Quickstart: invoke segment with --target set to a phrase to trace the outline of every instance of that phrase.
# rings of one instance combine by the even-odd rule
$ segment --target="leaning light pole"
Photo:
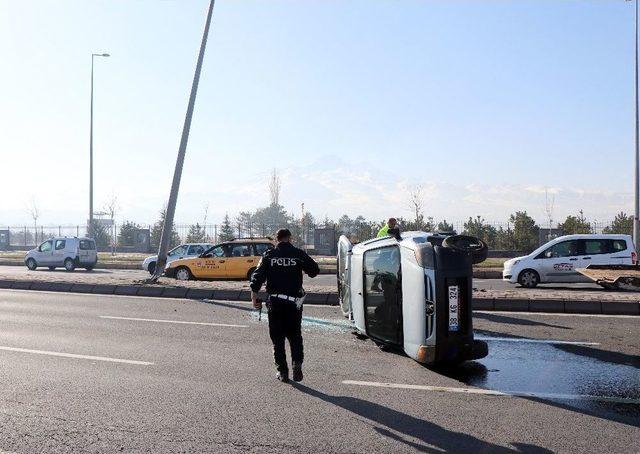
[[[163,225],[155,270],[154,274],[150,279],[151,283],[155,281],[163,274],[167,260],[167,253],[172,230],[173,222],[179,189],[186,150],[197,92],[202,65],[213,11],[215,0],[210,0],[210,2],[194,76],[180,143],[172,183],[170,194]]]

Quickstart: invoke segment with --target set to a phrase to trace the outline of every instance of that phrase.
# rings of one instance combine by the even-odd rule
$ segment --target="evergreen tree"
[[[129,221],[125,221],[122,225],[119,230],[118,237],[118,245],[123,246],[133,246],[135,243],[135,230],[142,228],[137,224]]]
[[[207,235],[206,235],[204,227],[197,223],[190,226],[186,239],[186,243],[200,243],[208,241]]]
[[[107,227],[101,223],[94,220],[92,224],[89,226],[88,233],[89,237],[95,240],[97,250],[103,250],[108,249],[111,245],[111,235]]]
[[[223,242],[225,241],[229,241],[235,238],[234,231],[230,221],[228,213],[225,215],[223,223],[220,230],[219,237],[219,241]]]
[[[602,233],[611,234],[625,234],[632,235],[633,231],[633,215],[628,215],[622,211],[616,215],[614,220],[611,225],[604,228]]]
[[[474,219],[470,217],[468,221],[464,223],[464,230],[463,234],[476,237],[486,242],[491,247],[495,247],[497,233],[498,233],[496,228],[486,223],[486,221],[480,216],[478,216]]]
[[[160,242],[165,219],[166,215],[166,208],[163,208],[160,212],[160,218],[153,226],[151,230],[150,241],[152,249],[158,249]],[[170,249],[180,244],[180,238],[175,228],[175,225],[172,225],[170,238],[169,245],[169,249]]]
[[[437,228],[438,231],[445,232],[451,232],[454,234],[456,233],[453,225],[448,223],[447,221],[443,219],[442,221],[438,223]]]
[[[539,226],[537,226],[533,218],[532,218],[524,211],[518,211],[511,215],[509,221],[514,226],[513,231],[513,243],[512,247],[519,251],[523,251],[529,253],[538,247],[539,243]]]
[[[589,222],[585,218],[582,210],[580,210],[579,215],[577,216],[568,215],[564,222],[558,225],[558,228],[562,230],[566,234],[587,234],[592,233],[592,228]]]

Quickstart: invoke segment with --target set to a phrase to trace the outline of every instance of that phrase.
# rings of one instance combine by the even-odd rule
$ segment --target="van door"
[[[350,273],[350,261],[352,244],[347,237],[343,235],[340,238],[338,242],[337,265],[337,280],[339,299],[342,313],[350,319],[352,319],[353,314],[351,304]]]
[[[538,268],[541,273],[542,282],[560,282],[569,283],[582,281],[584,277],[575,270],[582,267],[582,262],[580,252],[580,240],[567,240],[555,244],[537,256],[535,260],[539,260],[540,264]]]
[[[47,240],[39,246],[35,255],[35,259],[38,265],[51,265],[53,262],[53,240]]]
[[[584,244],[583,251],[584,254],[581,258],[583,268],[585,268],[589,265],[610,265],[616,263],[612,257],[613,247],[611,239],[587,239],[582,241]]]
[[[631,265],[633,260],[632,256],[633,248],[632,242],[628,245],[626,239],[615,239],[609,240],[611,243],[611,260],[613,264],[622,264]]]
[[[399,246],[389,246],[370,250],[364,253],[364,301],[365,323],[367,335],[372,338],[388,344],[403,345],[402,318],[402,294],[400,256]]]
[[[97,253],[96,244],[94,240],[86,239],[87,240],[79,240],[78,245],[77,253],[81,264],[87,264],[94,265],[97,261]]]
[[[64,263],[67,244],[67,239],[54,239],[54,247],[52,253],[52,263],[58,266],[62,266]]]

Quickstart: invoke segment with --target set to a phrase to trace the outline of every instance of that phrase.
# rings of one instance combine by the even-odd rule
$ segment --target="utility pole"
[[[167,254],[173,223],[175,211],[186,150],[197,92],[202,65],[213,11],[215,0],[210,0],[210,2],[198,58],[194,76],[180,143],[173,178],[169,200],[167,207],[158,253],[158,257],[154,274],[148,281],[154,282],[163,274],[167,261]]]
[[[94,57],[110,57],[109,53],[98,54],[92,53],[91,66],[91,84],[90,107],[90,161],[89,184],[89,215],[88,236],[92,236],[93,216],[93,108],[94,78]]]
[[[635,65],[635,83],[634,87],[635,97],[635,101],[634,105],[635,111],[635,160],[634,171],[635,169],[634,194],[634,208],[633,239],[637,253],[639,249],[640,237],[640,174],[640,167],[639,120],[638,65],[638,0],[635,0],[635,57],[634,61]]]

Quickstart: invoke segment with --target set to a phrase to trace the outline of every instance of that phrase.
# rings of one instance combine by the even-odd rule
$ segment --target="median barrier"
[[[0,289],[28,290],[112,295],[139,296],[167,298],[181,298],[205,300],[250,301],[250,291],[237,289],[215,289],[193,288],[172,285],[150,284],[98,284],[36,281],[9,279],[0,279]],[[480,292],[473,296],[472,304],[475,311],[533,312],[554,313],[597,314],[640,316],[640,301],[613,301],[610,296],[606,299],[557,299],[515,298],[506,296],[486,295]],[[338,295],[334,292],[307,292],[306,304],[329,305],[338,305]],[[265,300],[266,295],[261,292],[260,297]]]

